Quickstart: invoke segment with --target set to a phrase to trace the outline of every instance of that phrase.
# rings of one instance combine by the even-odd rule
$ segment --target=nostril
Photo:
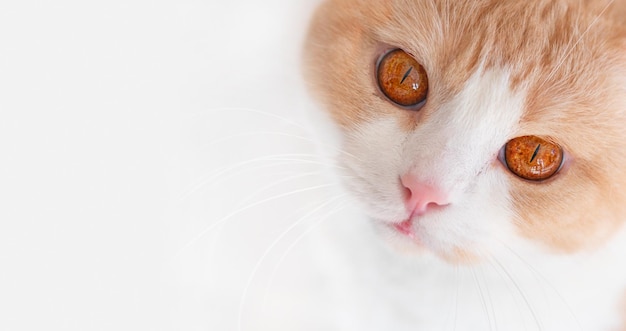
[[[408,200],[410,200],[412,196],[412,192],[410,188],[406,187],[403,183],[403,191],[404,189],[403,196],[405,201]]]
[[[449,204],[448,195],[434,185],[427,184],[423,181],[419,180],[415,177],[411,175],[404,175],[400,179],[403,189],[406,210],[413,215],[415,214],[420,215],[424,214],[429,210]]]
[[[425,210],[435,210],[441,207],[448,205],[448,203],[441,203],[431,202],[426,205]]]

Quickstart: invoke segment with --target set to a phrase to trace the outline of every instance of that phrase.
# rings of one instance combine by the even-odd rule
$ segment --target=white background
[[[307,98],[302,85],[299,66],[301,46],[306,23],[317,1],[272,0],[200,1],[189,0],[163,1],[1,1],[0,6],[0,330],[259,330],[261,315],[281,322],[289,330],[289,320],[302,318],[297,311],[321,312],[307,308],[314,300],[295,292],[320,285],[306,278],[310,264],[303,238],[332,206],[333,188],[315,187],[329,183],[316,172],[325,166],[312,155],[315,149],[306,125]]]

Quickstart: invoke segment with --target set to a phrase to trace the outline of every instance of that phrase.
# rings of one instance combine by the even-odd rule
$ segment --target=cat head
[[[479,260],[517,242],[553,252],[570,253],[602,245],[626,218],[626,26],[615,13],[624,11],[626,1],[605,2],[547,1],[329,0],[320,7],[314,17],[305,48],[305,69],[310,88],[341,132],[339,163],[346,168],[346,185],[374,221],[382,236],[405,248],[425,249],[451,262]]]

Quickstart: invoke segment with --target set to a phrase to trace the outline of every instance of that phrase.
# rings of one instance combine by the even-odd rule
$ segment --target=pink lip
[[[415,238],[415,234],[413,231],[412,227],[413,223],[411,219],[408,219],[404,221],[393,225],[394,229],[395,229],[402,234],[407,236],[410,238]]]

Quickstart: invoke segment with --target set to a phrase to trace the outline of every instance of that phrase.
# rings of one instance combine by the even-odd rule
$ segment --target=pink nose
[[[448,195],[443,192],[439,189],[430,185],[428,185],[418,180],[413,176],[409,175],[401,176],[401,182],[404,187],[406,192],[405,199],[405,205],[408,211],[413,215],[422,215],[426,213],[428,209],[444,206],[449,204]]]

